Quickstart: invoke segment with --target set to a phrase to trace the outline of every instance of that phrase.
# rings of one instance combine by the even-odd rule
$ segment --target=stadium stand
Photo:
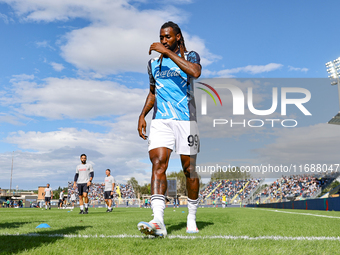
[[[245,180],[222,180],[212,181],[206,185],[204,187],[200,192],[200,198],[204,201],[209,199],[217,204],[221,202],[221,198],[225,193],[227,198],[228,203],[232,203],[236,202],[240,200],[246,200],[260,187],[263,180],[261,179],[247,179]]]
[[[226,194],[228,203],[235,204],[241,201],[244,204],[251,203],[273,203],[281,201],[300,200],[310,199],[318,197],[321,193],[323,189],[327,188],[334,180],[340,176],[339,172],[334,172],[332,173],[323,173],[298,175],[284,176],[278,179],[262,190],[259,191],[264,181],[263,179],[230,180],[218,180],[212,181],[205,185],[200,192],[201,203],[206,204],[217,204],[221,203],[222,194]]]
[[[265,203],[273,203],[281,201],[298,200],[302,200],[315,198],[321,194],[322,190],[332,183],[340,174],[335,172],[330,174],[309,174],[301,175],[283,176],[275,181],[267,187],[265,188],[255,197],[254,202]]]

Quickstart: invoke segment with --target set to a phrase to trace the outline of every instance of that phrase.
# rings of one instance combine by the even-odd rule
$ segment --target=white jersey
[[[76,195],[73,193],[71,196],[71,201],[75,201],[76,199]]]
[[[94,171],[91,164],[81,164],[77,166],[76,171],[79,175],[78,177],[77,184],[81,184],[86,183],[90,181],[90,172],[94,172]]]
[[[45,188],[44,193],[45,193],[45,197],[51,197],[52,190],[50,186],[49,188]]]
[[[115,180],[113,176],[111,175],[106,177],[105,178],[105,190],[103,191],[112,191],[112,186],[114,182],[115,184]]]
[[[60,192],[60,196],[59,199],[63,200],[64,196],[64,193],[62,192]]]

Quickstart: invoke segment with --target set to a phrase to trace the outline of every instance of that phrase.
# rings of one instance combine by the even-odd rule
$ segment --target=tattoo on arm
[[[197,78],[201,75],[201,67],[199,64],[193,63],[189,61],[184,59],[173,52],[171,52],[168,56],[175,62],[182,71],[191,76]]]

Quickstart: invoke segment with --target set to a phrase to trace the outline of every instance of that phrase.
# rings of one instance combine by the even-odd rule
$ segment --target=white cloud
[[[203,71],[203,74],[207,76],[215,76],[228,78],[233,77],[235,76],[233,75],[241,72],[253,74],[257,74],[262,73],[274,71],[284,66],[282,64],[274,63],[270,63],[266,65],[250,65],[243,67],[239,67],[230,69],[226,69],[218,71],[211,71],[207,70]]]
[[[7,15],[0,13],[0,19],[2,19],[5,24],[9,24],[9,20],[7,16]]]
[[[65,34],[64,39],[65,43],[61,45],[61,53],[65,60],[74,65],[78,68],[87,71],[93,71],[104,75],[122,72],[145,72],[148,59],[151,57],[148,54],[149,46],[155,41],[159,40],[159,31],[161,24],[169,20],[173,20],[180,24],[185,21],[186,15],[179,9],[169,6],[163,9],[157,10],[139,10],[128,2],[123,0],[115,1],[97,0],[99,1],[85,0],[77,0],[73,1],[63,0],[55,1],[33,0],[5,0],[3,1],[11,5],[18,15],[27,21],[41,21],[50,22],[58,20],[65,21],[75,18],[81,18],[89,20],[91,22],[89,26],[82,28],[73,30]],[[195,50],[202,56],[202,65],[206,65],[214,61],[217,57],[208,51],[203,42],[199,37],[186,35],[187,46],[192,45],[189,50]]]
[[[201,64],[202,66],[206,66],[221,58],[221,57],[210,52],[206,47],[203,39],[202,39],[197,36],[192,36],[183,31],[183,36],[185,40],[185,44],[188,51],[193,50],[200,54],[201,60]]]
[[[130,89],[115,82],[87,80],[68,78],[58,79],[60,78],[46,78],[42,84],[38,84],[32,81],[28,81],[23,79],[33,79],[34,75],[17,75],[10,81],[14,84],[12,90],[8,91],[0,98],[0,102],[6,106],[11,106],[19,113],[29,116],[38,116],[50,119],[60,119],[64,118],[85,119],[95,118],[99,116],[107,116],[122,115],[134,112],[139,112],[144,103],[147,94],[147,90],[137,89]]]
[[[75,128],[61,128],[47,132],[35,131],[16,131],[9,134],[3,141],[23,150],[15,152],[17,160],[15,164],[16,170],[13,178],[22,186],[30,187],[48,182],[54,185],[66,185],[67,181],[73,179],[75,165],[79,163],[79,155],[85,152],[94,163],[96,171],[101,171],[96,180],[101,182],[104,177],[104,169],[110,168],[119,181],[125,181],[132,176],[138,177],[140,182],[149,182],[150,176],[148,172],[151,164],[143,163],[147,155],[147,142],[139,138],[137,131],[137,119],[146,97],[148,90],[138,89],[130,89],[115,82],[62,78],[48,78],[37,84],[34,75],[15,75],[10,81],[14,84],[10,90],[0,91],[0,101],[3,106],[12,109],[13,114],[0,114],[0,121],[18,125],[31,120],[25,116],[44,117],[38,122],[43,126],[45,121],[64,118],[77,119],[85,123],[105,126],[105,132],[101,132]],[[0,154],[0,162],[7,166],[9,158],[4,154]],[[10,172],[4,170],[2,180],[8,180]],[[0,186],[7,186],[5,182],[0,180]],[[150,124],[150,113],[147,119]],[[96,120],[100,115],[105,117]]]
[[[59,72],[63,70],[65,68],[62,64],[54,62],[52,62],[50,63],[54,70]]]
[[[21,131],[12,132],[4,141],[10,144],[14,144],[20,149],[25,151],[15,151],[15,172],[14,179],[30,187],[34,184],[41,185],[39,182],[50,182],[58,186],[66,185],[68,181],[72,181],[75,171],[75,167],[79,163],[79,155],[83,153],[87,153],[89,162],[94,165],[95,173],[95,182],[102,182],[105,176],[104,171],[108,168],[112,169],[112,174],[120,181],[125,181],[133,176],[137,177],[140,182],[150,181],[150,163],[142,163],[147,155],[147,142],[139,138],[136,128],[136,124],[137,117],[134,113],[117,118],[115,123],[111,123],[109,131],[103,133],[74,128],[61,128],[57,130],[47,132],[31,131],[27,132]],[[8,165],[10,161],[9,155],[5,153],[0,158],[0,163],[4,165]],[[5,171],[2,176],[2,180],[8,179],[10,173]],[[0,186],[5,184],[0,180]]]
[[[295,71],[306,72],[310,69],[306,68],[297,68],[292,66],[288,66],[290,72],[291,71]]]
[[[14,125],[22,125],[22,122],[20,122],[19,118],[15,116],[11,115],[7,113],[0,112],[0,123],[8,123]]]
[[[36,77],[33,75],[21,74],[19,75],[12,75],[13,78],[11,79],[10,80],[11,83],[14,83],[28,80],[32,80]]]
[[[55,51],[55,48],[50,45],[48,41],[45,40],[40,42],[35,42],[36,46],[39,48],[48,48],[54,51]]]

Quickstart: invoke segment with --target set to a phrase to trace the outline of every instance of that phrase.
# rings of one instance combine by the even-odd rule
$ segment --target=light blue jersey
[[[156,86],[155,93],[156,100],[155,98],[153,119],[166,119],[190,121],[191,120],[196,120],[196,108],[194,98],[193,84],[192,83],[193,78],[189,76],[184,72],[169,58],[163,56],[161,71],[159,71],[160,67],[160,62],[159,58],[151,59],[148,64],[148,72],[150,80],[150,84]],[[193,63],[200,64],[200,57],[195,51],[185,52],[185,59]]]

